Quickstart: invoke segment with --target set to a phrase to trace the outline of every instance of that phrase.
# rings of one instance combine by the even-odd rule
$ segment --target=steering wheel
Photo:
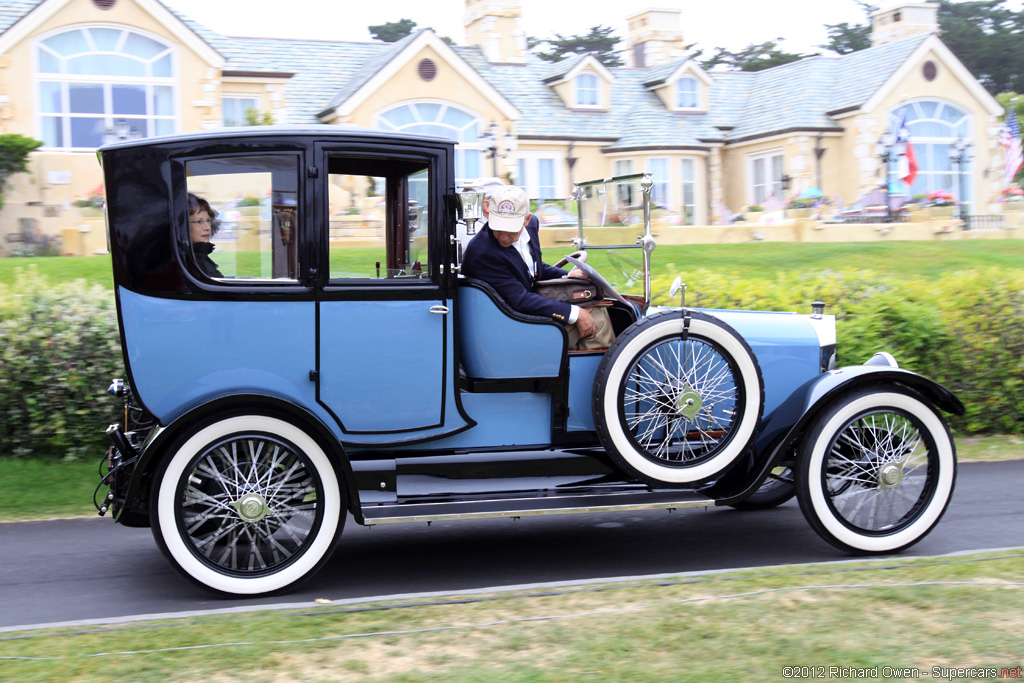
[[[566,265],[570,259],[577,259],[581,262],[585,263],[587,260],[587,252],[583,249],[578,251],[574,252],[568,256],[564,257],[554,264],[554,267],[560,268]]]
[[[593,267],[587,264],[582,260],[575,258],[573,254],[565,257],[565,259],[584,272],[590,280],[600,286],[605,296],[612,298],[622,303],[632,310],[633,306],[618,293]]]

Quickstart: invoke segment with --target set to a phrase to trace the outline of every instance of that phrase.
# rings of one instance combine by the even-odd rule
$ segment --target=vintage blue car
[[[939,411],[964,412],[955,395],[880,353],[863,366],[835,368],[835,322],[817,302],[809,314],[689,309],[657,306],[650,304],[650,178],[641,175],[577,185],[578,229],[565,249],[600,285],[617,337],[606,351],[569,352],[563,325],[512,310],[487,284],[459,274],[463,243],[477,224],[480,194],[457,192],[452,141],[335,126],[247,128],[114,143],[100,149],[107,191],[107,221],[127,382],[115,381],[110,392],[125,399],[125,424],[110,426],[106,498],[98,506],[126,526],[149,526],[165,555],[184,576],[221,595],[253,595],[284,591],[316,572],[333,552],[348,513],[363,525],[562,513],[720,506],[767,508],[796,496],[809,523],[828,543],[853,554],[891,553],[912,546],[936,525],[951,499],[956,469],[954,441]],[[644,292],[622,295],[584,260],[642,263],[628,275]],[[231,231],[217,235],[219,206],[229,218]],[[635,220],[605,221],[630,209]]]

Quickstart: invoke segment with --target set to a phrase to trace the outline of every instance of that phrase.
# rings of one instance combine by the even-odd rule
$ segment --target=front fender
[[[914,390],[937,408],[956,415],[963,415],[965,411],[963,404],[952,392],[936,382],[914,372],[886,365],[867,364],[859,366],[850,366],[828,371],[805,383],[796,390],[770,415],[765,417],[764,424],[756,443],[756,459],[752,471],[757,470],[757,476],[750,478],[721,480],[708,493],[716,498],[720,505],[729,505],[744,499],[761,485],[768,474],[798,440],[809,423],[838,396],[866,384],[896,384]]]
[[[201,424],[243,413],[263,413],[280,416],[302,426],[318,441],[345,481],[350,509],[355,515],[360,512],[358,491],[350,462],[342,446],[324,423],[312,413],[292,403],[264,395],[240,395],[221,398],[195,407],[165,427],[157,428],[153,437],[147,441],[140,455],[125,493],[125,501],[133,502],[140,496],[149,495],[145,487],[169,449],[179,442],[179,437],[193,430]],[[114,519],[120,522],[119,515]]]

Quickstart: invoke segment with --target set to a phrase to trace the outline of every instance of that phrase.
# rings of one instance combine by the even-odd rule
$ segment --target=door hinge
[[[319,174],[319,170],[318,167],[312,165],[307,167],[307,178],[318,178]]]
[[[316,370],[310,370],[309,373],[309,381],[314,382],[318,381],[319,377],[319,372]]]

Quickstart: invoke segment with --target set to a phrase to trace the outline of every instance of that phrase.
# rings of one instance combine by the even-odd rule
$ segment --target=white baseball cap
[[[529,213],[529,200],[524,190],[516,186],[509,185],[497,189],[488,197],[488,225],[493,230],[508,232],[518,232],[524,227],[526,218]]]

